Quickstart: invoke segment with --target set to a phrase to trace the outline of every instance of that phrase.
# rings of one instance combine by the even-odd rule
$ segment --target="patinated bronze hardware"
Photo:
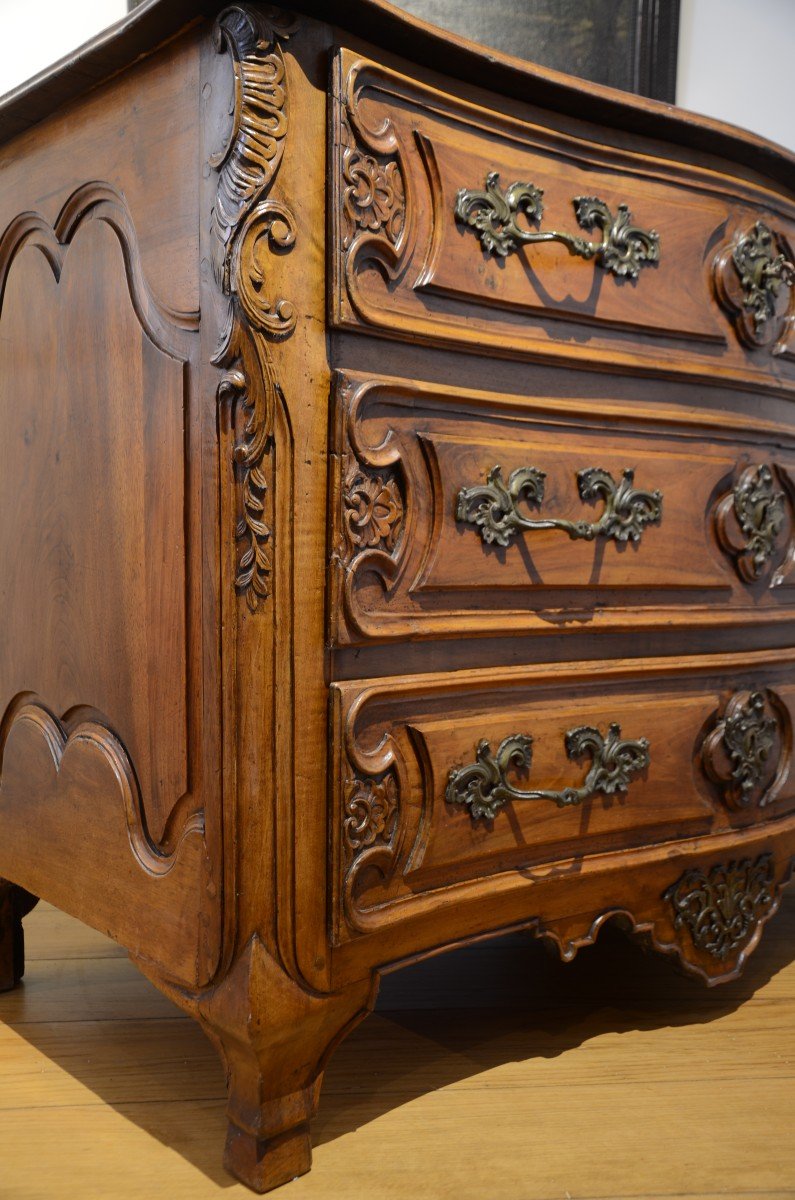
[[[565,245],[571,254],[590,260],[616,276],[637,277],[642,266],[659,262],[659,235],[655,230],[646,231],[634,225],[627,205],[621,203],[615,216],[605,202],[596,197],[578,196],[573,199],[576,218],[581,229],[601,231],[601,240],[594,242],[580,236],[557,231],[543,231],[520,226],[517,218],[523,212],[529,221],[540,224],[543,214],[543,190],[531,183],[515,182],[506,189],[500,186],[498,172],[487,174],[484,190],[461,189],[457,194],[455,212],[457,220],[474,230],[485,251],[505,258],[527,244],[556,241]]]
[[[738,574],[747,583],[753,583],[765,577],[772,569],[774,561],[781,549],[780,544],[787,517],[787,495],[777,486],[773,468],[767,464],[747,467],[740,476],[731,492],[722,498],[716,509],[716,526],[719,540],[723,548],[734,557]]]
[[[593,522],[548,518],[531,518],[521,515],[517,506],[521,499],[535,505],[543,502],[546,474],[533,466],[518,468],[510,474],[507,484],[503,478],[500,465],[496,465],[488,472],[486,484],[461,489],[457,497],[456,520],[477,526],[484,543],[507,546],[515,535],[524,530],[561,529],[572,539],[591,541],[598,537],[624,542],[638,542],[646,525],[659,523],[662,515],[662,492],[634,489],[634,471],[626,469],[618,485],[608,470],[593,467],[582,469],[577,476],[579,497],[586,503],[602,498],[605,507],[599,518]]]
[[[733,811],[742,811],[754,806],[763,807],[776,797],[783,763],[790,759],[791,725],[786,707],[774,691],[765,690],[735,693],[717,717],[714,726],[705,738],[701,751],[702,763],[708,778],[719,787],[724,804]]]
[[[758,221],[719,252],[714,262],[714,276],[718,298],[733,318],[738,336],[745,344],[755,348],[774,343],[785,327],[790,303],[784,301],[784,293],[789,298],[795,279],[795,265],[786,255],[787,248],[782,238],[763,222]]]
[[[754,861],[748,860],[716,865],[707,873],[695,868],[686,872],[678,882],[666,892],[664,898],[670,901],[674,912],[674,927],[678,930],[686,927],[696,948],[707,953],[720,961],[724,961],[751,941],[760,923],[775,909],[774,889],[775,879],[772,854],[763,854]]]
[[[605,737],[596,727],[582,726],[569,730],[564,738],[568,759],[577,760],[589,753],[592,763],[581,786],[565,788],[561,791],[517,788],[507,780],[511,768],[528,771],[531,767],[533,739],[530,735],[515,734],[505,738],[493,755],[489,741],[483,739],[476,746],[476,762],[450,770],[446,791],[446,801],[467,806],[474,821],[480,818],[493,819],[500,808],[510,801],[548,800],[560,808],[580,805],[598,794],[611,795],[626,791],[631,780],[650,765],[649,742],[645,737],[636,740],[622,739],[620,725],[612,723]]]

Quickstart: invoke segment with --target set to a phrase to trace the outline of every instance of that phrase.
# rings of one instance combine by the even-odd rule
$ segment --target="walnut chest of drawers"
[[[198,1019],[223,1056],[229,1075],[228,1169],[261,1192],[309,1169],[309,1124],[330,1050],[370,1008],[383,968],[496,932],[526,927],[570,958],[614,916],[706,984],[735,978],[775,911],[795,857],[795,420],[795,161],[783,151],[737,130],[510,60],[432,31],[377,0],[298,1],[296,11],[158,0],[0,106],[0,619],[0,985],[13,987],[23,972],[22,918],[40,896],[113,936],[158,986]]]

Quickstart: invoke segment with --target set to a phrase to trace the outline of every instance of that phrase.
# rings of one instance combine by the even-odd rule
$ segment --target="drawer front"
[[[561,665],[338,684],[332,688],[335,771],[334,829],[337,945],[394,928],[402,921],[444,910],[448,915],[482,898],[485,928],[498,926],[497,914],[503,901],[525,897],[537,881],[577,879],[594,859],[625,854],[634,848],[664,846],[663,857],[675,857],[674,845],[683,840],[775,826],[793,808],[795,789],[792,780],[793,651],[669,660]]]
[[[337,377],[332,485],[331,638],[338,645],[423,637],[528,632],[618,630],[664,625],[748,624],[788,619],[793,594],[795,445],[791,436],[765,420],[601,401],[597,404],[510,396],[348,374]]]
[[[603,360],[616,370],[637,371],[639,366],[727,382],[752,378],[762,387],[771,376],[795,387],[792,282],[793,207],[791,199],[708,168],[677,163],[651,142],[645,155],[637,138],[626,148],[605,145],[599,128],[580,125],[576,132],[547,129],[536,111],[523,120],[496,104],[495,111],[410,78],[343,50],[338,57],[332,137],[332,226],[334,239],[331,302],[332,320],[339,326],[414,340],[467,344],[481,352],[562,358],[573,364]],[[772,268],[761,291],[754,284],[754,264],[762,253]]]

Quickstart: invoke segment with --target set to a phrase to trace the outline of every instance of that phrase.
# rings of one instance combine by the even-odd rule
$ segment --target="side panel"
[[[205,785],[217,772],[215,722],[210,722],[218,653],[202,634],[203,572],[213,569],[202,553],[200,442],[201,404],[191,385],[199,348],[194,259],[198,218],[196,44],[189,38],[170,50],[170,73],[149,62],[133,74],[139,88],[156,81],[162,101],[168,92],[174,123],[130,105],[130,79],[84,103],[74,157],[66,153],[65,131],[44,126],[38,148],[25,138],[17,153],[30,155],[29,170],[3,169],[0,210],[16,210],[0,239],[0,514],[0,874],[109,934],[166,976],[194,987],[210,981],[219,960],[221,935],[220,798]],[[182,172],[177,197],[172,170],[164,171],[157,195],[143,196],[158,142]],[[52,197],[39,199],[38,186],[46,172],[62,207],[52,216]],[[98,171],[65,194],[62,181],[74,181],[75,163]],[[122,161],[109,134],[111,125],[129,142]],[[158,244],[172,277],[151,253]]]

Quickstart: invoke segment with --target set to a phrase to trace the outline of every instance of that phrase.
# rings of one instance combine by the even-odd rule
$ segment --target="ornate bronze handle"
[[[581,470],[577,475],[579,496],[586,503],[602,498],[605,508],[596,522],[555,519],[533,519],[522,515],[516,506],[523,497],[528,503],[540,504],[543,500],[546,474],[533,466],[518,468],[512,472],[506,485],[498,464],[488,472],[486,484],[461,489],[457,497],[456,520],[477,526],[484,542],[506,546],[520,530],[557,529],[565,531],[571,539],[593,540],[602,537],[620,542],[638,542],[646,525],[659,523],[662,515],[662,495],[660,491],[644,491],[633,488],[634,472],[628,469],[623,472],[621,482],[617,484],[610,473],[603,469],[592,467]]]
[[[503,740],[493,755],[489,741],[481,739],[476,748],[476,762],[450,770],[445,796],[448,802],[467,805],[473,821],[480,818],[493,819],[500,807],[513,800],[549,800],[560,808],[580,805],[597,794],[610,795],[626,791],[632,779],[649,766],[649,741],[645,738],[634,740],[622,739],[620,725],[612,723],[605,738],[596,727],[582,726],[571,729],[565,735],[566,754],[570,760],[578,760],[588,753],[593,761],[580,787],[568,787],[560,791],[519,789],[508,782],[507,775],[511,768],[529,770],[532,763],[532,736],[519,734],[510,735]]]
[[[620,203],[616,217],[605,202],[595,197],[579,196],[572,199],[579,226],[585,230],[600,229],[602,241],[592,242],[582,237],[561,232],[534,230],[519,225],[517,218],[523,212],[530,221],[540,224],[543,214],[543,190],[530,183],[515,182],[505,190],[500,186],[498,172],[487,174],[484,190],[460,189],[456,199],[455,214],[458,221],[473,229],[485,251],[505,258],[526,244],[555,241],[565,244],[570,253],[588,260],[594,259],[597,265],[617,276],[637,277],[642,266],[659,262],[659,235],[655,230],[645,231],[631,223],[631,214],[627,205]]]

